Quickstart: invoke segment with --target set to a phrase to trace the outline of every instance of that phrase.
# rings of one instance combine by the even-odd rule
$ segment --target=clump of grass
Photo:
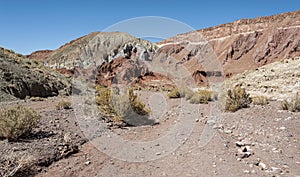
[[[184,96],[180,94],[182,93],[181,92],[179,88],[175,88],[173,89],[168,93],[168,97],[171,98],[180,98]]]
[[[6,150],[2,153],[4,154],[0,156],[0,176],[6,177],[19,176],[29,176],[33,174],[35,169],[34,162],[34,157],[25,152],[17,152],[10,149],[11,150]]]
[[[194,91],[190,89],[186,89],[185,94],[185,98],[186,100],[190,100],[195,94],[195,92]]]
[[[137,95],[135,94],[133,89],[130,89],[124,92],[123,94],[119,91],[115,89],[111,88],[102,88],[98,87],[96,90],[97,94],[96,100],[96,104],[99,105],[100,113],[101,111],[102,115],[110,119],[115,122],[118,122],[123,121],[123,118],[129,115],[133,112],[140,115],[148,115],[150,114],[150,110],[148,109],[144,103],[139,100]]]
[[[288,110],[292,112],[300,112],[300,97],[298,92],[295,97],[289,101],[287,100],[282,101],[281,105],[281,109],[286,110]]]
[[[168,94],[168,97],[171,98],[181,98],[188,97],[187,99],[191,98],[193,94],[193,91],[191,89],[187,88],[176,88],[172,89]]]
[[[252,101],[249,94],[247,93],[245,89],[240,87],[241,86],[236,86],[235,88],[231,89],[228,90],[227,95],[225,107],[225,109],[229,111],[234,112],[242,108],[248,108]]]
[[[70,102],[63,100],[59,102],[56,106],[56,110],[69,109],[71,109],[71,102]]]
[[[255,105],[267,105],[269,102],[268,98],[264,96],[255,96],[250,99],[252,99],[252,103]]]
[[[215,96],[214,95],[212,91],[206,90],[201,90],[195,93],[194,94],[191,98],[190,101],[190,103],[195,104],[208,104],[208,102],[213,100]]]
[[[138,99],[138,97],[135,93],[134,95],[134,91],[133,89],[129,89],[128,93],[129,95],[129,102],[131,107],[134,111],[136,113],[140,115],[148,115],[150,112],[150,110],[146,108],[146,105]]]
[[[36,126],[39,121],[41,117],[37,112],[32,109],[23,107],[24,106],[19,105],[14,107],[6,109],[0,111],[0,137],[5,138],[11,140],[15,140],[22,136],[24,136],[30,133],[32,129]]]

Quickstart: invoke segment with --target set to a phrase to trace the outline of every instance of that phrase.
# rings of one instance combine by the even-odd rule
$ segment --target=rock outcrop
[[[5,101],[14,100],[18,98],[24,99],[26,96],[35,97],[43,97],[56,96],[60,94],[70,94],[71,86],[68,80],[62,75],[53,70],[44,67],[42,63],[28,59],[23,56],[19,54],[15,54],[13,51],[1,48],[0,53],[0,95],[1,101]]]
[[[162,49],[160,50],[168,50],[170,45],[174,48],[180,48],[181,51],[187,50],[183,56],[183,52],[173,51],[169,52],[172,57],[176,58],[180,61],[186,59],[183,63],[191,62],[190,59],[196,49],[198,49],[198,53],[194,60],[201,60],[206,51],[201,50],[201,46],[196,45],[190,49],[191,45],[197,43],[203,46],[208,45],[212,48],[211,55],[216,55],[226,75],[231,76],[249,69],[253,69],[269,63],[291,57],[300,56],[300,52],[299,48],[300,42],[300,11],[293,12],[287,13],[266,17],[262,17],[253,19],[243,19],[234,22],[196,31],[194,31],[167,39],[159,43]]]

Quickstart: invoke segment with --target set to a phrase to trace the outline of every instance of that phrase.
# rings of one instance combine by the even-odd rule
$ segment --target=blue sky
[[[0,45],[23,54],[28,54],[36,50],[47,49],[55,49],[69,41],[94,31],[102,31],[108,27],[118,22],[135,17],[148,16],[161,16],[175,19],[185,23],[195,29],[199,29],[233,21],[243,18],[251,18],[298,10],[300,9],[300,0],[250,0],[246,1],[240,0],[211,0],[207,1],[195,0],[175,1],[177,0],[132,0],[128,1],[104,0],[43,0],[0,0],[0,14],[1,18],[0,33]]]

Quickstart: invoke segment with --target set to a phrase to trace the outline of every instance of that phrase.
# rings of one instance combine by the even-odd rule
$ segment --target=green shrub
[[[99,88],[99,86],[96,90],[97,94],[96,99],[96,104],[99,105],[100,113],[101,111],[102,115],[110,119],[115,122],[117,122],[122,121],[125,116],[130,115],[133,111],[138,114],[141,115],[149,115],[150,111],[146,106],[146,105],[139,100],[137,95],[135,94],[133,89],[128,89],[130,90],[125,91],[125,94],[121,94],[118,90],[109,88]]]
[[[67,109],[71,109],[71,103],[67,101],[63,100],[61,101],[56,105],[56,109],[58,110]]]
[[[298,92],[295,97],[292,99],[291,100],[291,101],[284,100],[281,104],[281,108],[284,110],[288,110],[294,112],[300,112],[300,97]]]
[[[235,88],[231,89],[228,90],[227,95],[225,107],[225,109],[229,111],[234,112],[242,108],[247,108],[252,101],[249,94],[247,93],[245,89],[240,87],[241,86],[236,86]]]
[[[2,110],[1,109],[0,116],[0,137],[4,137],[3,138],[15,140],[24,135],[27,135],[32,129],[32,128],[36,126],[39,121],[41,117],[37,112],[32,109],[23,107],[24,106],[19,105],[14,107]]]
[[[264,96],[257,96],[250,98],[252,99],[252,103],[255,105],[266,105],[270,102],[268,102],[268,98]]]

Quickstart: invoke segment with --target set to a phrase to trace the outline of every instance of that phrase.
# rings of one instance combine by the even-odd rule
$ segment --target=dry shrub
[[[60,101],[56,106],[57,111],[58,110],[67,109],[71,109],[71,102],[70,102],[64,100]]]
[[[292,112],[300,112],[300,98],[299,93],[297,93],[294,98],[289,101],[288,100],[284,100],[281,104],[281,108],[284,110],[288,110]]]
[[[119,90],[112,88],[99,88],[99,87],[95,89],[97,93],[96,100],[96,104],[99,105],[100,113],[101,111],[102,115],[110,119],[115,122],[118,122],[123,120],[123,118],[129,115],[133,112],[140,115],[149,115],[150,111],[146,106],[144,103],[139,100],[137,95],[135,94],[133,89],[126,90],[122,95]]]
[[[179,98],[183,97],[180,92],[180,89],[179,88],[175,88],[173,89],[168,93],[168,97],[171,98]]]
[[[32,129],[32,128],[36,126],[39,121],[41,117],[37,112],[30,108],[26,108],[20,105],[14,107],[6,109],[0,111],[0,137],[1,137],[12,140],[18,139],[20,137],[29,134]]]
[[[248,108],[252,101],[249,94],[247,93],[245,89],[240,87],[241,86],[236,86],[235,88],[231,89],[228,90],[227,95],[225,109],[229,111],[234,112],[242,108]]]
[[[34,173],[34,168],[33,164],[34,160],[33,156],[23,152],[15,152],[12,150],[7,151],[9,152],[5,152],[5,154],[1,155],[0,160],[0,176],[6,177],[19,176],[28,176],[33,173]]]
[[[176,88],[172,89],[168,94],[168,97],[171,98],[184,98],[184,96],[187,100],[189,99],[193,96],[194,92],[191,89],[187,88]]]
[[[215,96],[214,95],[212,91],[206,90],[201,90],[195,93],[194,94],[191,98],[190,101],[190,103],[195,104],[208,104],[208,102],[213,100]]]
[[[250,98],[252,99],[252,103],[255,105],[267,105],[269,102],[267,97],[263,96],[257,96]]]

